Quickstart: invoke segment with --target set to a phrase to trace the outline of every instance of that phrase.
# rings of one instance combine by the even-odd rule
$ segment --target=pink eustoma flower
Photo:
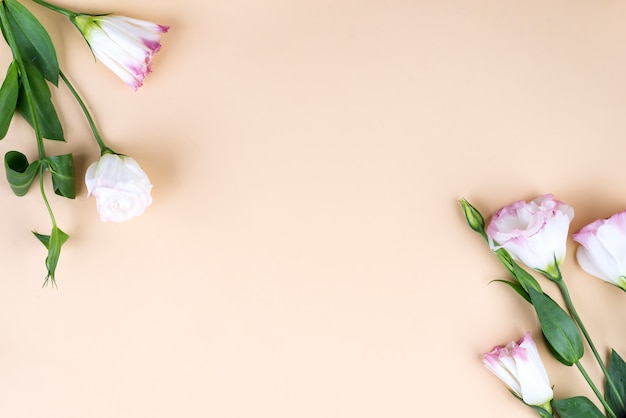
[[[582,245],[577,249],[576,255],[579,265],[587,272],[626,291],[626,211],[612,215],[609,219],[600,219],[584,227],[573,235],[573,239]]]
[[[557,274],[558,267],[565,258],[567,236],[570,223],[574,216],[574,212],[571,207],[555,199],[553,195],[547,194],[528,202],[520,201],[514,203],[499,210],[492,218],[487,228],[487,232],[491,249],[505,248],[515,260],[520,261],[530,268],[544,272],[555,278]]]
[[[494,374],[519,397],[528,405],[540,406],[550,411],[550,402],[553,398],[553,391],[547,373],[540,357],[535,342],[527,332],[522,339],[516,342],[512,342],[505,346],[496,346],[488,353],[484,354],[483,361],[484,366]]]
[[[161,35],[168,31],[169,27],[145,21],[118,15],[96,15],[78,14],[71,19],[83,35],[96,57],[134,90],[142,86],[144,78],[151,72],[151,68],[153,56],[159,51],[161,46],[160,41]]]

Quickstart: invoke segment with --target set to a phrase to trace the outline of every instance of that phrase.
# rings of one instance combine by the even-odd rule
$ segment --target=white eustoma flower
[[[512,342],[505,346],[496,346],[488,353],[484,354],[483,364],[528,405],[540,406],[549,411],[551,410],[549,402],[553,399],[553,391],[547,373],[540,357],[535,342],[527,332],[522,339],[516,342]]]
[[[626,290],[626,211],[612,215],[609,219],[600,219],[584,227],[573,235],[573,239],[582,245],[578,248],[576,255],[579,265],[588,273],[602,279],[607,282]]]
[[[147,206],[152,203],[151,191],[152,187],[148,177],[132,157],[108,153],[89,166],[86,172],[85,181],[89,196],[95,196],[98,211],[103,222],[109,221],[121,222],[142,214]]]
[[[152,60],[155,53],[159,51],[161,46],[160,41],[161,35],[168,31],[170,27],[137,19],[115,15],[96,15],[78,14],[71,19],[85,38],[95,56],[127,84],[135,90],[143,84],[143,80],[151,70]]]
[[[490,245],[493,250],[500,248],[507,250],[514,259],[522,262],[528,267],[545,272],[555,277],[558,267],[565,258],[567,236],[570,223],[574,216],[574,212],[571,207],[555,199],[553,195],[547,194],[529,202],[521,201],[516,202],[499,210],[492,218],[487,228]]]

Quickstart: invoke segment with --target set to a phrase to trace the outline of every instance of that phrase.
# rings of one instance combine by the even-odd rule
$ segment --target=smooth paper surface
[[[457,201],[465,197],[487,217],[502,206],[549,192],[575,208],[572,232],[595,220],[626,209],[626,3],[621,1],[335,0],[188,0],[180,1],[64,0],[58,4],[81,12],[122,14],[171,26],[143,86],[135,93],[93,57],[83,38],[67,19],[33,3],[23,2],[44,23],[57,47],[60,65],[90,108],[105,140],[114,150],[134,157],[152,180],[154,202],[142,216],[122,224],[102,223],[81,179],[74,201],[47,192],[60,228],[71,236],[62,250],[56,273],[57,289],[43,288],[45,250],[30,232],[49,233],[50,221],[36,188],[23,197],[15,196],[4,178],[0,185],[0,416],[8,418],[298,418],[533,417],[481,363],[481,354],[530,332],[537,341],[558,399],[582,394],[596,401],[577,369],[564,367],[549,357],[531,307],[506,286],[489,281],[506,278],[506,272],[477,234],[468,228]],[[609,345],[626,356],[626,294],[584,273],[575,262],[575,245],[570,238],[563,272],[576,306],[603,355],[609,356]],[[73,153],[77,179],[100,154],[79,107],[62,84],[51,88],[67,142],[45,141],[49,155]],[[13,149],[36,158],[34,135],[25,120],[16,117],[0,145],[1,155]],[[588,352],[582,361],[594,379],[601,376]],[[7,47],[0,56],[0,75],[10,63]],[[557,289],[541,278],[541,285],[556,299]]]

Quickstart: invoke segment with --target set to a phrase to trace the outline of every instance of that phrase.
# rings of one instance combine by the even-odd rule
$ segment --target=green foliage
[[[497,282],[506,284],[510,287],[517,293],[525,299],[528,303],[532,303],[530,297],[530,296],[522,286],[517,282],[510,281],[504,280],[495,280],[492,282]]]
[[[35,178],[39,172],[40,163],[39,159],[29,164],[26,156],[18,151],[10,151],[5,154],[5,158],[4,160],[7,179],[10,186],[14,193],[18,196],[22,196],[26,194]]]
[[[21,83],[17,104],[17,108],[20,113],[29,123],[34,129],[37,124],[43,137],[48,139],[64,141],[64,136],[62,127],[54,106],[51,100],[51,93],[47,83],[39,69],[28,62],[24,62],[24,68],[26,73],[19,76],[23,77],[27,77],[30,91],[26,91],[24,82]],[[32,100],[36,113],[37,122],[34,120],[28,100]]]
[[[46,79],[57,86],[60,72],[56,52],[49,34],[31,12],[15,0],[6,0],[0,3],[2,19],[2,32],[13,52],[14,62],[8,72],[0,92],[0,138],[4,137],[15,108],[24,117],[35,130],[39,130],[42,137],[55,140],[64,140],[63,131],[56,111],[51,101],[51,94]],[[35,115],[32,114],[31,103],[35,110]]]
[[[74,199],[76,194],[75,186],[74,165],[72,154],[47,157],[48,168],[52,177],[53,188],[56,194],[72,199]]]
[[[39,234],[33,231],[33,233],[48,250],[48,255],[45,260],[48,273],[44,282],[44,287],[47,283],[49,279],[55,285],[55,272],[58,262],[62,245],[66,242],[69,236],[55,225],[54,224],[50,235],[45,235]]]
[[[562,363],[570,366],[578,361],[582,357],[584,352],[582,339],[578,327],[569,315],[553,300],[546,294],[537,292],[534,288],[530,288],[529,293],[541,326],[542,331],[553,351],[559,355],[555,357]]]
[[[560,400],[554,400],[552,403],[553,410],[558,414],[559,418],[604,418],[605,416],[588,398],[581,396],[574,397]]]
[[[542,294],[541,286],[533,276],[517,264],[510,255],[504,248],[499,248],[494,252],[500,261],[520,284],[527,293],[531,287]]]
[[[15,0],[5,0],[8,20],[12,33],[17,45],[19,55],[23,61],[28,62],[35,66],[47,80],[58,86],[59,70],[59,66],[55,49],[51,39],[46,30],[31,12]]]
[[[17,102],[19,90],[18,66],[14,60],[9,67],[4,81],[0,89],[0,139],[2,139],[6,136],[9,126],[14,114]]]
[[[29,164],[27,157],[18,151],[10,151],[5,156],[5,168],[8,181],[14,193],[19,196],[26,194],[37,175],[42,175],[44,168],[51,172],[54,193],[70,198],[76,197],[73,159],[71,154],[50,157],[46,157],[43,144],[43,138],[64,141],[63,129],[52,101],[48,81],[57,86],[60,74],[56,51],[48,33],[33,14],[16,0],[0,0],[0,19],[2,34],[11,48],[14,59],[0,88],[0,140],[6,135],[12,118],[17,110],[35,130],[39,154],[39,159]],[[48,272],[44,284],[51,280],[54,284],[56,267],[58,263],[61,246],[70,237],[57,227],[42,186],[41,192],[51,217],[53,226],[50,235],[44,235],[33,232],[48,250],[46,265]]]
[[[611,355],[608,368],[608,373],[615,386],[617,393],[617,395],[613,390],[608,381],[605,383],[605,394],[607,402],[613,411],[619,416],[624,416],[626,413],[626,408],[623,401],[626,397],[626,364],[622,358],[618,354],[615,350],[611,350]]]

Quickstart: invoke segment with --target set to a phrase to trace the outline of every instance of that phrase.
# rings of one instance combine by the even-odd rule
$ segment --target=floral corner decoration
[[[565,259],[570,222],[574,216],[573,208],[548,194],[528,202],[518,201],[497,211],[487,226],[481,213],[464,198],[460,202],[468,225],[480,235],[509,273],[509,280],[496,280],[507,285],[531,305],[538,319],[542,336],[553,357],[564,366],[576,366],[596,397],[596,404],[583,395],[555,400],[553,389],[534,341],[529,332],[519,341],[496,347],[483,356],[483,364],[506,385],[513,395],[544,418],[626,418],[626,364],[620,355],[612,348],[607,360],[600,354],[575,307],[560,268]],[[573,240],[580,244],[576,253],[577,261],[584,271],[626,291],[626,210],[608,218],[592,222],[573,235]],[[604,378],[601,383],[595,382],[580,361],[585,351],[584,340]],[[559,290],[563,307],[544,291],[534,273],[542,275]]]
[[[33,232],[35,236],[47,249],[45,285],[50,282],[55,285],[55,273],[62,246],[69,237],[57,224],[44,187],[44,175],[51,174],[53,193],[71,199],[76,197],[74,165],[72,154],[50,155],[46,153],[46,140],[65,141],[63,128],[51,99],[50,84],[58,88],[60,79],[76,100],[87,120],[100,151],[101,158],[89,166],[85,176],[88,195],[96,197],[96,205],[102,221],[121,222],[141,214],[152,201],[151,193],[152,185],[144,172],[133,158],[114,151],[106,145],[86,105],[59,65],[54,44],[45,28],[30,11],[17,0],[0,0],[0,30],[12,53],[12,59],[0,88],[0,140],[6,136],[12,119],[17,113],[33,127],[37,148],[37,158],[31,162],[23,153],[13,150],[5,153],[4,162],[8,184],[17,196],[24,196],[36,179],[52,225],[49,235]],[[35,3],[65,16],[79,30],[95,57],[134,90],[138,89],[151,71],[153,57],[161,49],[160,38],[170,27],[114,14],[97,14],[78,13],[41,0],[31,0]]]

